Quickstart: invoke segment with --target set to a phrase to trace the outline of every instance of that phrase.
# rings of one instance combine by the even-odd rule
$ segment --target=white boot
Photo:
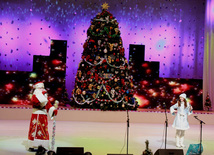
[[[180,146],[184,148],[185,148],[184,141],[184,137],[181,137],[180,140]]]
[[[180,145],[180,140],[179,136],[176,136],[176,147],[180,147],[178,148],[182,147]]]

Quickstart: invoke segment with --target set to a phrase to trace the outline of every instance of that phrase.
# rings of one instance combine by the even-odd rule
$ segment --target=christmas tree
[[[207,94],[205,102],[205,106],[208,111],[211,109],[211,101],[209,95],[210,94]]]
[[[132,77],[129,73],[129,68],[127,59],[124,56],[124,50],[117,20],[107,9],[109,7],[107,3],[102,4],[102,12],[97,14],[91,21],[91,24],[87,31],[87,38],[83,46],[82,58],[79,64],[75,81],[75,86],[72,92],[72,106],[80,108],[89,108],[105,110],[136,110],[138,106],[137,102],[134,97],[134,86],[132,82]]]

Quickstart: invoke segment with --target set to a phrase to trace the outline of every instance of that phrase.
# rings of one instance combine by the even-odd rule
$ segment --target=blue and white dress
[[[175,105],[174,105],[170,107],[170,111],[172,115],[175,115],[175,112],[177,108],[177,113],[173,123],[172,127],[177,129],[180,130],[185,130],[189,129],[189,125],[187,116],[192,114],[192,109],[190,112],[190,108],[191,106],[187,101],[187,106],[185,109],[184,102],[181,102],[181,106],[179,107],[177,102]]]

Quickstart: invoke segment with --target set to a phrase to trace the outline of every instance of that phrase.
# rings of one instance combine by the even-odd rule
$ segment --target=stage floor
[[[116,153],[114,154],[126,153],[127,147],[126,148],[127,141],[126,137],[127,125],[125,121],[124,123],[116,122],[112,123],[108,122],[101,122],[67,121],[57,121],[56,132],[56,142],[55,147],[84,147],[84,152],[88,151],[95,155],[106,155],[109,153]],[[28,152],[25,147],[26,145],[27,136],[29,124],[29,120],[0,120],[0,155],[31,155],[36,153],[34,152]],[[149,139],[149,148],[154,152],[160,148],[164,149],[164,124],[158,123],[133,123],[130,121],[128,150],[130,154],[141,155],[145,147],[145,141]],[[203,125],[203,142],[202,142],[204,149],[203,155],[214,155],[214,148],[213,150],[214,142],[214,125]],[[199,143],[200,135],[200,125],[189,125],[192,127],[186,131],[185,140],[186,148],[183,149],[185,154],[190,144],[195,144]],[[171,127],[171,122],[168,128],[167,141],[166,148],[171,149],[177,149],[175,146],[175,129]],[[49,121],[49,132],[51,138],[52,128],[52,121]]]

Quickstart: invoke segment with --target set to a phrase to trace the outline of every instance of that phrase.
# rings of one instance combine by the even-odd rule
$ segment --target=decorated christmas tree
[[[205,106],[208,111],[212,108],[211,105],[211,101],[209,95],[210,94],[207,94],[205,102]]]
[[[107,9],[109,7],[107,3],[102,4],[102,12],[97,14],[91,21],[91,24],[87,31],[87,38],[83,46],[82,58],[79,64],[75,81],[75,86],[72,92],[72,106],[79,108],[89,108],[105,110],[136,110],[138,106],[137,102],[134,97],[134,86],[132,82],[132,77],[129,73],[129,68],[127,60],[124,56],[124,50],[117,20]]]

